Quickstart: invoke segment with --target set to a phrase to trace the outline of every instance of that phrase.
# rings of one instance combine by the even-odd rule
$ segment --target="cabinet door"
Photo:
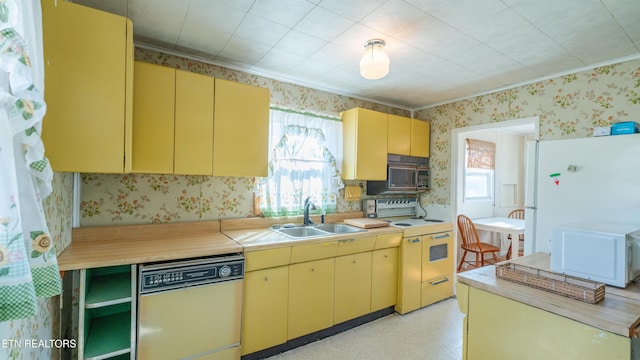
[[[631,359],[631,339],[589,326],[573,320],[487,292],[471,287],[468,296],[467,335],[467,360],[480,359],[585,359],[589,360],[606,359]]]
[[[287,342],[287,323],[289,266],[282,266],[256,271],[246,272],[244,280],[244,297],[242,319],[242,356],[251,353]]]
[[[372,312],[396,305],[397,300],[398,288],[398,248],[394,247],[373,251],[372,255],[371,308]]]
[[[404,155],[411,155],[411,137],[412,119],[400,116],[388,114],[388,153]]]
[[[288,339],[292,339],[333,326],[333,301],[334,279],[334,258],[289,265],[289,270]]]
[[[174,142],[175,81],[175,69],[158,65],[136,61],[135,68],[133,123],[133,159],[132,168],[134,172],[144,173],[173,174]]]
[[[269,122],[269,90],[262,88],[220,79],[215,79],[214,139],[213,176],[255,176],[266,177],[268,173],[268,144]]]
[[[344,256],[335,257],[335,274],[334,323],[337,324],[369,313],[371,309],[371,282],[372,256],[371,251],[367,252]]]
[[[430,123],[425,121],[417,120],[413,119],[411,125],[412,123],[411,138],[411,156],[428,157],[430,156]]]
[[[176,69],[175,98],[175,131],[174,174],[203,175],[211,175],[213,171],[213,132],[214,110],[214,78],[204,75]]]
[[[422,280],[423,282],[450,274],[454,271],[453,254],[453,231],[431,234],[423,236]]]
[[[414,237],[403,238],[400,246],[399,267],[398,301],[396,305],[396,312],[403,314],[418,309],[421,305],[421,282],[422,276],[421,255],[422,241],[421,237]]]
[[[48,158],[54,171],[100,173],[119,173],[131,171],[128,159],[131,143],[133,64],[133,34],[131,21],[122,17],[65,1],[42,0],[42,12],[44,60],[46,76],[44,94],[47,105],[47,112],[44,119],[42,136]]]
[[[360,108],[353,108],[342,113],[343,131],[343,171],[342,175],[344,179],[353,180],[385,180],[387,177],[387,114]]]

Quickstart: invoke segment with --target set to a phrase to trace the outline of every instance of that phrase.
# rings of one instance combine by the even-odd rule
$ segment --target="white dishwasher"
[[[214,360],[240,359],[240,333],[242,296],[244,269],[244,258],[242,254],[228,255],[186,260],[143,264],[138,267],[139,282],[138,305],[137,358],[141,360],[172,360],[183,359]]]

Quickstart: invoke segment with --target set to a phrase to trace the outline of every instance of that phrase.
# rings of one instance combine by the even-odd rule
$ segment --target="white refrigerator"
[[[640,134],[630,134],[576,139],[529,142],[525,153],[527,166],[525,176],[525,240],[524,251],[525,255],[537,252],[550,252],[553,226],[577,222],[601,222],[640,225]]]

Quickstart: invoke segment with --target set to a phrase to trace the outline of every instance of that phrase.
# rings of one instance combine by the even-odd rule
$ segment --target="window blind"
[[[495,143],[474,139],[466,139],[467,153],[467,168],[486,169],[495,169],[495,159],[496,147]]]

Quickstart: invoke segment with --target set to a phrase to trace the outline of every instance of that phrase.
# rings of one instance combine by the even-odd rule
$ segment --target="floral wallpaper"
[[[640,61],[636,60],[546,80],[533,84],[417,111],[414,117],[432,122],[431,144],[432,190],[422,196],[422,204],[449,204],[450,145],[451,129],[462,127],[534,116],[540,116],[540,136],[542,140],[590,136],[594,127],[621,121],[640,121]],[[117,224],[187,221],[251,216],[253,212],[253,178],[223,178],[195,176],[82,174],[81,226]],[[409,115],[407,111],[347,97],[323,92],[155,52],[137,49],[136,59],[208,74],[218,77],[270,88],[272,105],[295,110],[302,110],[337,118],[340,111],[357,106],[405,116]],[[55,173],[53,194],[45,200],[45,210],[58,255],[71,242],[71,223],[72,175],[68,173]],[[39,300],[39,316],[32,319],[0,323],[0,339],[60,339],[59,298]],[[51,348],[21,349],[0,347],[0,359],[60,359],[60,351]],[[341,197],[337,211],[360,211],[360,202],[345,202]],[[361,185],[356,181],[346,185]]]
[[[605,126],[622,121],[640,121],[640,59],[603,67],[542,81],[528,85],[414,112],[416,118],[431,121],[431,153],[430,164],[432,172],[431,191],[423,196],[422,203],[430,204],[450,205],[450,151],[451,129],[495,122],[540,116],[540,140],[587,137],[592,136],[594,127]]]

